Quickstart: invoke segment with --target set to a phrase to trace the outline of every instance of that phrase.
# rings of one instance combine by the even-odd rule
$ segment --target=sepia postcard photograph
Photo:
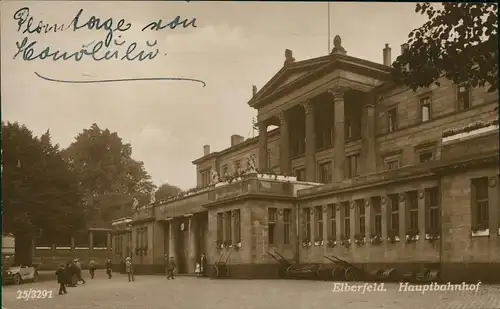
[[[1,139],[2,309],[377,309],[500,309],[500,206],[498,52],[498,3],[494,2],[184,1],[38,1],[0,0]]]

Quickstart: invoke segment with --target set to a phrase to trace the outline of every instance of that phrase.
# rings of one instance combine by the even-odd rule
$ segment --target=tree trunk
[[[15,264],[31,265],[32,261],[32,238],[29,234],[25,233],[16,233],[15,236]]]

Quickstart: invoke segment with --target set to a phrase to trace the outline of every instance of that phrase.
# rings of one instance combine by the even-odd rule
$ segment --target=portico
[[[280,174],[297,174],[303,171],[304,180],[312,182],[337,182],[356,176],[361,168],[365,174],[375,172],[375,115],[374,110],[375,96],[372,92],[375,87],[388,80],[388,71],[386,66],[346,56],[338,35],[335,39],[335,48],[329,56],[296,62],[292,56],[291,51],[287,50],[284,67],[247,103],[258,111],[259,135],[259,170],[268,171],[268,126],[275,125],[280,127]]]

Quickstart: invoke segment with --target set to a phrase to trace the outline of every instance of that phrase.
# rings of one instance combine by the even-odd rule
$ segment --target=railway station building
[[[116,263],[123,258],[123,243],[127,244],[138,273],[163,272],[163,259],[165,254],[175,257],[180,273],[192,273],[201,252],[207,255],[209,264],[226,261],[234,278],[261,278],[278,276],[276,262],[266,252],[275,250],[294,264],[330,263],[324,256],[335,256],[368,270],[393,267],[401,272],[416,271],[424,267],[439,269],[444,281],[474,280],[489,281],[500,280],[500,199],[499,170],[498,91],[490,92],[442,80],[440,85],[414,91],[392,84],[390,75],[391,49],[386,45],[382,52],[385,63],[381,64],[349,56],[337,36],[332,53],[318,58],[296,61],[290,50],[285,51],[284,66],[258,91],[255,86],[248,105],[258,111],[259,136],[248,139],[235,135],[231,136],[231,147],[212,153],[208,144],[203,147],[203,156],[193,161],[197,169],[197,187],[166,200],[138,207],[125,227],[113,230],[113,255]]]

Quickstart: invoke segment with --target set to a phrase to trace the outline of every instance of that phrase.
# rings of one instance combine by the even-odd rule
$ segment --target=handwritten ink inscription
[[[13,18],[17,25],[17,32],[24,37],[15,42],[16,50],[12,59],[20,59],[24,61],[49,60],[56,61],[74,61],[78,62],[85,58],[95,61],[112,60],[139,61],[152,60],[161,54],[157,40],[146,40],[141,43],[135,41],[127,42],[124,37],[126,32],[134,26],[124,18],[116,20],[111,17],[104,18],[93,15],[86,16],[81,8],[68,23],[49,23],[42,20],[36,20],[28,7],[23,7],[14,13]],[[38,40],[33,39],[37,36],[52,35],[64,32],[76,32],[79,31],[92,31],[105,34],[104,38],[83,43],[79,49],[71,51],[62,50],[40,44]],[[192,28],[197,28],[196,18],[183,18],[177,16],[170,20],[159,19],[148,23],[141,28],[141,32]],[[183,80],[199,82],[205,86],[205,82],[195,79],[167,77],[169,78],[144,78],[140,80]],[[86,83],[94,81],[69,81],[52,79],[35,72],[38,77],[50,81],[65,82]],[[95,81],[96,82],[125,81],[138,80],[136,79],[125,79],[119,80]]]
[[[65,60],[81,61],[85,57],[91,57],[94,61],[111,60],[126,60],[131,61],[135,60],[142,61],[155,59],[160,52],[157,47],[157,41],[146,41],[141,47],[137,42],[127,43],[120,34],[115,37],[116,33],[123,33],[132,28],[131,23],[122,18],[116,22],[112,17],[105,19],[93,15],[89,17],[84,17],[84,10],[80,9],[73,19],[67,24],[52,24],[41,21],[35,21],[35,18],[31,15],[29,7],[24,7],[15,12],[13,17],[17,24],[17,32],[26,35],[21,40],[16,42],[16,51],[14,55],[14,59],[21,57],[23,61],[44,60],[49,59],[54,61]],[[76,51],[67,51],[55,50],[49,46],[40,46],[36,40],[30,39],[29,35],[41,35],[51,33],[70,31],[76,32],[82,30],[99,31],[107,33],[103,40],[95,40],[91,42],[84,43],[80,49]],[[178,16],[167,22],[160,20],[152,22],[142,28],[142,31],[150,30],[155,31],[162,30],[167,28],[172,30],[178,27],[186,28],[191,27],[196,28],[196,18],[189,20]]]

